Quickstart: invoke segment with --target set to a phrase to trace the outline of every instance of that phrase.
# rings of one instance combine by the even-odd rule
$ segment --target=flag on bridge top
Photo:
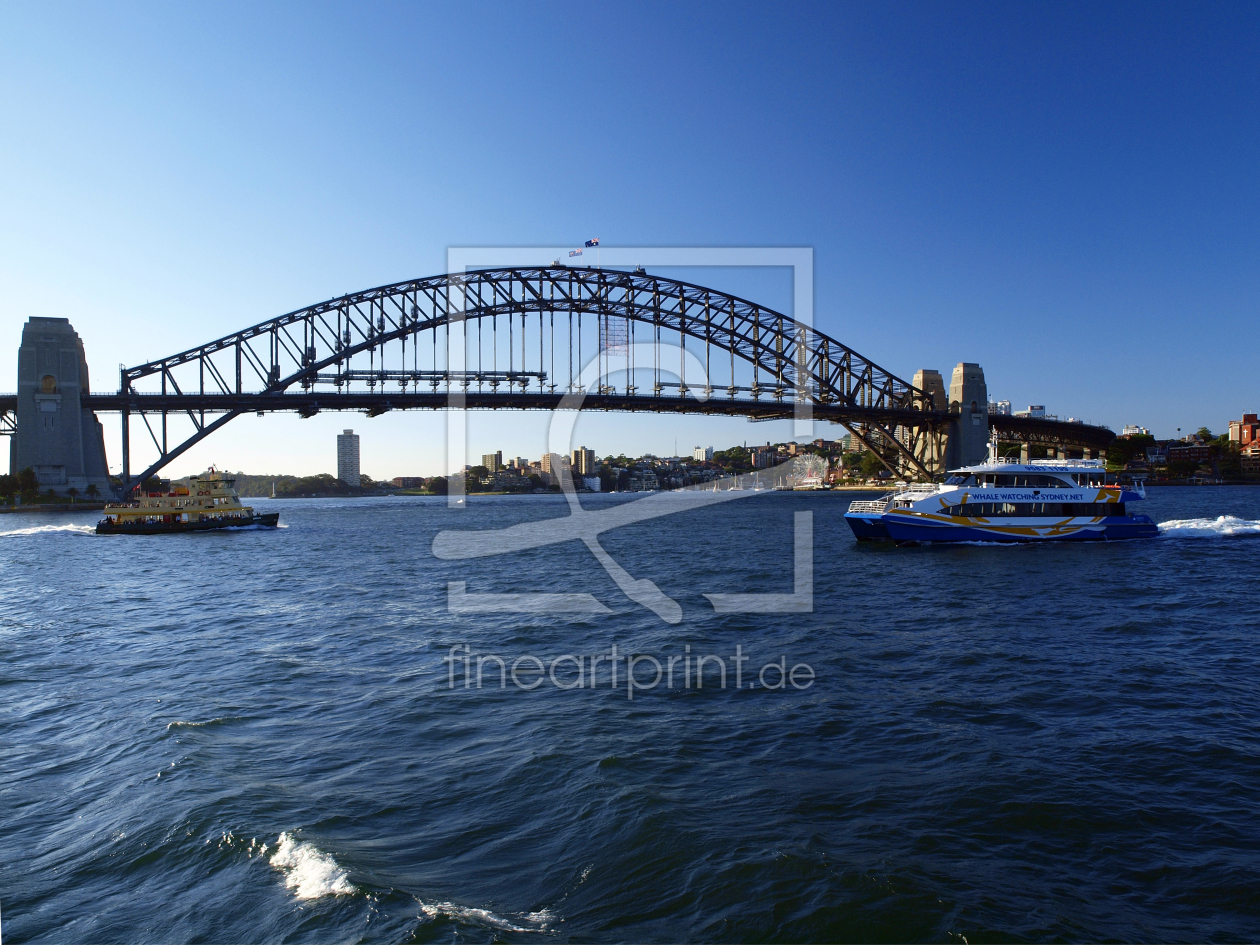
[[[599,246],[599,238],[594,238],[585,242],[584,246],[589,248],[590,247],[595,247]]]
[[[568,253],[569,257],[579,256],[583,255],[583,250],[573,250]]]

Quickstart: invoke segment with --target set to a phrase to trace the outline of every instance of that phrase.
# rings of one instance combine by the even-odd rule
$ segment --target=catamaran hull
[[[891,537],[887,528],[882,520],[881,516],[868,515],[846,514],[845,518],[855,536],[859,541],[874,540],[889,540]]]
[[[1065,523],[1061,520],[1052,521],[1031,519],[987,526],[911,521],[906,516],[886,515],[882,519],[889,538],[900,543],[949,542],[983,542],[1022,543],[1042,541],[1112,541],[1158,537],[1158,528],[1148,516],[1105,517],[1080,523]]]

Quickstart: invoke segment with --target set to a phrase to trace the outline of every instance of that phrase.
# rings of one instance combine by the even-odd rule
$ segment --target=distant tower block
[[[354,487],[359,487],[361,483],[360,472],[360,453],[359,436],[353,433],[353,429],[346,429],[337,439],[338,480]]]
[[[953,371],[949,393],[949,409],[956,415],[949,427],[949,439],[946,455],[946,465],[950,469],[983,462],[987,454],[989,442],[989,420],[987,387],[981,365],[973,363],[959,363]]]
[[[81,396],[90,392],[88,368],[81,340],[66,318],[31,317],[24,327],[18,358],[17,432],[11,439],[10,472],[33,467],[42,488],[66,494],[72,487],[82,496],[94,485],[101,495],[111,494],[102,428],[94,413],[81,405]]]

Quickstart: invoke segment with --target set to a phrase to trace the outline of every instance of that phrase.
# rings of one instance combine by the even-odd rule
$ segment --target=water
[[[766,494],[606,532],[601,544],[635,579],[652,579],[683,608],[675,626],[628,600],[578,541],[465,562],[435,559],[432,538],[443,528],[492,528],[563,513],[554,497],[475,498],[463,512],[427,498],[256,501],[280,512],[284,529],[157,537],[94,536],[92,516],[0,516],[0,897],[6,942],[678,941],[1255,940],[1260,937],[1260,634],[1260,488],[1154,489],[1145,509],[1168,531],[1160,540],[1110,544],[902,548],[855,543],[840,518],[850,496]],[[451,688],[450,646],[508,657],[606,654],[613,645],[658,657],[745,652],[753,669],[782,657],[817,673],[808,689],[722,688],[712,672],[704,688],[611,689],[499,688],[492,664],[482,689]],[[792,591],[793,512],[814,510],[815,610],[811,615],[715,615],[703,593]],[[465,580],[467,593],[593,593],[611,613],[570,616],[448,613],[447,582]]]

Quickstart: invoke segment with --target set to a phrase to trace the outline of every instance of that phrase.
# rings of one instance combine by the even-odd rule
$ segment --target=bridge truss
[[[237,416],[250,412],[294,411],[308,418],[323,410],[360,410],[371,416],[398,409],[557,409],[580,393],[582,409],[735,415],[754,419],[809,418],[841,424],[898,474],[928,479],[940,474],[950,413],[933,409],[928,395],[812,327],[765,307],[720,291],[646,273],[555,267],[493,269],[418,279],[345,295],[275,318],[165,358],[121,370],[118,394],[91,394],[84,402],[94,410],[121,412],[124,492],[131,489]],[[146,431],[157,457],[132,477],[132,425]]]

